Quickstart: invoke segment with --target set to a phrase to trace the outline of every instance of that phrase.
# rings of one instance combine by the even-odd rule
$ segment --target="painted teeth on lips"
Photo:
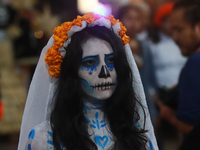
[[[104,82],[100,83],[94,85],[96,86],[89,86],[91,87],[96,90],[96,89],[101,90],[105,90],[111,88],[111,86],[115,85],[115,83],[107,82]]]

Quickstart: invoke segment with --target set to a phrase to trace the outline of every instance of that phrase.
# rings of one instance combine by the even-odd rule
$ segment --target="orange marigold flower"
[[[66,22],[61,25],[65,31],[69,31],[71,28],[73,24],[72,22]]]
[[[84,20],[88,23],[90,24],[95,21],[96,17],[94,13],[88,13],[90,14],[86,14],[82,17],[83,19]]]
[[[49,74],[53,77],[58,78],[60,73],[60,69],[56,69],[58,68],[60,67],[58,67],[56,68],[50,68],[48,72],[49,72]]]
[[[51,62],[53,57],[51,57],[55,55],[55,53],[54,48],[50,48],[47,53],[47,54],[45,58],[46,63],[50,66],[52,62]]]
[[[122,38],[122,41],[125,46],[128,42],[129,44],[130,37],[126,35],[125,34]]]
[[[78,25],[76,26],[82,27],[82,25],[81,20],[82,22],[81,18],[78,18],[73,20],[73,25]]]
[[[106,17],[104,18],[109,19],[112,25],[116,24],[116,23],[120,21],[118,20],[116,20],[113,15],[108,16],[110,17]]]
[[[56,52],[56,48],[55,50],[54,46],[53,46],[49,48],[47,52],[47,55],[45,56],[52,55]]]
[[[56,49],[58,49],[63,46],[63,43],[58,42],[54,42],[54,45]]]
[[[56,49],[57,49],[63,46],[64,43],[66,39],[58,37],[58,36],[55,35],[53,36],[54,40],[54,45]]]
[[[121,31],[120,30],[119,34],[122,38],[125,34],[127,30],[125,26],[124,27],[120,21],[120,25]]]
[[[62,57],[59,51],[56,49],[55,48],[53,45],[52,47],[48,49],[47,54],[45,58],[45,62],[47,63],[50,68],[49,71],[50,75],[54,77],[58,77],[60,70],[60,66],[63,60],[62,61]]]
[[[57,41],[64,42],[63,39],[56,35],[53,36],[54,41]]]
[[[55,28],[54,31],[54,35],[58,35],[63,34],[63,27],[61,26],[59,26]]]
[[[77,19],[78,19],[82,21],[83,21],[83,17],[79,15],[78,14]]]

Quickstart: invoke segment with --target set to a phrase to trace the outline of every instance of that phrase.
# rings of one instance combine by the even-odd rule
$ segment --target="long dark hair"
[[[53,142],[56,149],[57,150],[61,149],[60,142],[69,150],[97,150],[96,144],[90,139],[90,135],[88,135],[88,131],[87,124],[83,121],[86,119],[83,112],[84,108],[83,100],[81,96],[82,92],[80,80],[78,75],[78,71],[81,63],[82,55],[82,46],[89,38],[95,37],[109,42],[114,52],[114,64],[117,75],[118,80],[118,84],[113,94],[110,98],[106,100],[104,108],[105,117],[108,118],[111,131],[116,140],[113,149],[128,150],[145,150],[147,140],[145,134],[146,130],[136,128],[140,116],[137,112],[136,102],[138,102],[134,94],[132,86],[132,77],[131,70],[127,61],[124,48],[121,39],[112,31],[105,27],[95,26],[93,27],[87,27],[81,31],[74,34],[71,39],[71,42],[66,49],[66,54],[64,58],[61,66],[61,70],[57,85],[57,89],[55,93],[55,98],[54,107],[51,114],[51,122],[53,133]]]

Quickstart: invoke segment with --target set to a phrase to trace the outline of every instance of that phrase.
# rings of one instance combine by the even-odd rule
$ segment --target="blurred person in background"
[[[129,43],[134,57],[139,70],[144,87],[144,89],[151,117],[154,126],[157,114],[157,113],[153,99],[153,97],[155,97],[157,89],[156,81],[154,72],[154,67],[152,59],[152,56],[148,47],[145,43],[145,39],[144,41],[143,38],[139,39],[136,39],[137,34],[143,32],[143,30],[146,34],[146,31],[144,27],[146,27],[146,25],[144,17],[144,11],[143,11],[138,2],[138,5],[131,4],[129,5],[124,6],[119,10],[118,14],[118,18],[120,19],[127,29],[127,35],[130,36],[130,41]]]
[[[169,21],[169,16],[172,10],[174,3],[172,2],[166,2],[160,6],[155,12],[154,16],[153,17],[153,26],[150,31],[149,39],[147,43],[151,51],[153,58],[153,63],[155,67],[155,72],[156,80],[158,88],[158,97],[153,98],[157,103],[159,105],[161,101],[167,105],[175,109],[177,104],[176,102],[177,98],[177,90],[176,85],[177,85],[180,72],[186,60],[181,54],[179,49],[178,47],[173,40],[171,36],[171,31]],[[173,129],[167,122],[163,121],[161,117],[159,116],[158,115],[156,122],[156,134],[158,141],[159,148],[162,149],[164,145],[167,131],[172,131]]]
[[[185,147],[186,148],[182,147],[182,149],[190,149],[195,150],[200,148],[199,141],[200,132],[195,128],[195,132],[191,132],[198,123],[200,119],[200,0],[183,0],[175,3],[172,13],[170,16],[170,21],[172,32],[172,37],[179,47],[181,51],[182,55],[188,57],[188,59],[182,70],[179,78],[178,87],[178,99],[177,108],[175,111],[171,109],[162,103],[160,107],[161,112],[161,116],[167,120],[185,135],[189,135],[187,139],[184,143]],[[199,125],[196,127],[199,128]]]
[[[176,103],[175,102],[171,102],[171,98],[175,97],[177,93],[175,88],[177,84],[180,72],[182,68],[186,61],[186,60],[187,59],[182,56],[178,47],[171,37],[171,31],[169,21],[169,15],[171,12],[174,5],[174,3],[172,2],[166,2],[157,9],[153,18],[154,27],[154,31],[150,33],[150,39],[148,43],[148,45],[152,53],[154,66],[155,66],[155,71],[156,79],[159,91],[159,99],[165,103],[166,103],[172,107],[176,107]],[[174,88],[174,90],[170,89]]]
[[[137,2],[133,2],[133,5],[139,8],[140,8],[141,11],[140,16],[141,21],[139,22],[140,24],[138,27],[137,31],[136,32],[136,36],[135,36],[137,40],[141,41],[144,40],[148,40],[149,34],[149,30],[151,19],[151,10],[149,5],[144,1],[135,1]]]

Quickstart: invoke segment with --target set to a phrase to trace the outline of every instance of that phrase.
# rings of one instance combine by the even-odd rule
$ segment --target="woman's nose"
[[[102,65],[101,70],[98,76],[100,78],[105,78],[110,77],[110,74],[108,69],[106,65]]]

